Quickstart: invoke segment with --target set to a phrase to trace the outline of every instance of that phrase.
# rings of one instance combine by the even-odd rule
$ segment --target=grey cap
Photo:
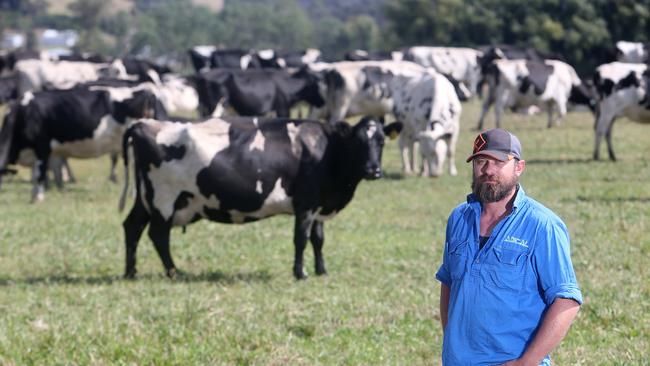
[[[473,151],[466,161],[469,162],[477,156],[482,155],[486,155],[501,161],[507,161],[515,158],[521,161],[522,157],[521,150],[522,150],[520,141],[515,135],[503,129],[491,129],[478,135],[474,141]]]

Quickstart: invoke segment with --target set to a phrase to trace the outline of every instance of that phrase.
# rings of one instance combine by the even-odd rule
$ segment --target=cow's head
[[[113,101],[114,109],[113,117],[120,123],[125,123],[127,118],[137,119],[138,118],[152,118],[155,116],[157,99],[155,95],[152,91],[144,89],[133,92],[132,96],[119,101]]]
[[[299,97],[311,105],[318,108],[322,107],[325,103],[324,96],[320,86],[324,83],[324,77],[322,73],[310,70],[308,66],[303,66],[291,77],[299,79],[304,81],[304,87],[300,90]]]
[[[339,133],[349,136],[350,150],[345,154],[350,154],[347,159],[353,169],[358,169],[355,175],[359,175],[362,179],[374,180],[382,177],[381,160],[385,140],[385,136],[400,132],[403,126],[401,122],[395,122],[385,126],[380,119],[375,117],[365,116],[353,127],[351,127],[345,122],[338,122],[336,126]]]

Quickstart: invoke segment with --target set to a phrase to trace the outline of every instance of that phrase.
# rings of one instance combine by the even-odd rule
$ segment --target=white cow
[[[431,67],[440,73],[448,76],[461,83],[468,92],[470,96],[476,92],[481,76],[480,58],[483,56],[483,52],[471,48],[453,47],[441,47],[415,46],[407,49],[405,53],[405,59],[419,64],[426,67]]]
[[[47,89],[68,89],[77,84],[90,81],[94,81],[102,77],[115,77],[126,78],[126,71],[121,61],[117,61],[110,64],[72,61],[59,61],[55,62],[40,60],[29,59],[17,62],[15,68],[18,80],[18,97],[19,99],[26,93],[30,91],[39,91]]]
[[[454,156],[455,146],[459,131],[460,103],[453,86],[446,77],[431,69],[406,61],[364,61],[360,62],[342,62],[331,64],[332,68],[326,73],[327,89],[326,112],[332,122],[350,116],[362,114],[380,116],[392,113],[404,124],[404,129],[400,135],[399,143],[404,172],[411,175],[415,170],[414,143],[425,141],[428,147],[436,145],[438,139],[444,139],[446,149],[442,148],[434,149],[426,148],[421,150],[425,164],[424,175],[436,176],[441,174],[445,155],[449,158],[450,174],[456,175]]]
[[[594,77],[594,83],[597,93],[597,115],[595,125],[595,142],[593,154],[594,159],[599,160],[600,143],[604,135],[607,142],[609,156],[612,161],[616,160],[611,141],[611,135],[613,124],[616,118],[623,116],[642,123],[650,123],[650,76],[648,72],[648,66],[644,64],[614,62],[599,66]]]

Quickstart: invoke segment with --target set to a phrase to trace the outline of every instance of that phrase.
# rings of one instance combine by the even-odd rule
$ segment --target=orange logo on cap
[[[473,153],[475,153],[479,151],[485,146],[486,142],[482,134],[479,134],[476,138],[474,142],[473,151]]]

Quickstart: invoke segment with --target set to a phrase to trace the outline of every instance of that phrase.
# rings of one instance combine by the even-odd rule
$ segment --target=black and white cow
[[[415,173],[415,166],[414,143],[418,141],[426,149],[420,149],[424,165],[423,175],[436,176],[441,174],[445,156],[449,158],[450,174],[455,175],[456,171],[454,156],[456,141],[458,137],[461,106],[453,86],[448,79],[431,68],[427,68],[409,61],[359,61],[331,63],[324,71],[327,87],[326,108],[320,113],[333,121],[356,115],[373,115],[379,117],[392,113],[405,126],[399,141],[403,170],[407,174]],[[443,140],[445,149],[427,149],[426,146],[436,146],[438,138]]]
[[[345,53],[344,58],[345,61],[385,61],[387,60],[400,61],[404,59],[404,53],[401,51],[369,51],[357,49],[357,50],[350,51]]]
[[[304,120],[233,117],[229,118],[213,118],[201,123],[186,124],[152,120],[142,120],[128,129],[124,136],[125,177],[129,170],[128,156],[133,156],[137,191],[134,205],[123,224],[126,244],[126,278],[136,275],[136,252],[139,238],[148,224],[148,233],[163,263],[167,276],[175,277],[176,267],[170,255],[170,231],[173,226],[183,226],[201,219],[225,223],[247,223],[280,214],[295,215],[294,239],[295,253],[293,273],[297,279],[304,279],[303,254],[307,240],[311,240],[315,257],[315,274],[320,275],[326,274],[322,251],[324,240],[324,220],[331,218],[343,209],[352,199],[357,186],[362,179],[376,179],[382,177],[381,160],[385,134],[400,128],[398,123],[384,126],[375,119],[366,117],[353,127],[344,122],[329,125],[314,121]],[[126,179],[119,207],[123,209],[129,184]]]
[[[597,160],[600,158],[600,144],[604,135],[607,142],[609,157],[612,161],[616,160],[612,145],[612,127],[616,118],[623,116],[642,123],[650,123],[650,72],[647,64],[613,62],[599,66],[594,76],[594,85],[597,95],[597,100],[595,130],[595,142],[593,154],[593,158]]]
[[[209,115],[220,116],[228,105],[238,114],[244,116],[260,116],[274,111],[278,117],[288,117],[291,109],[297,102],[304,101],[319,108],[325,103],[319,90],[319,75],[305,68],[301,69],[293,73],[283,69],[263,69],[249,70],[227,69],[217,69],[202,73],[196,76],[196,84],[201,108],[201,112],[204,116]]]
[[[426,67],[432,67],[438,72],[451,78],[461,83],[465,89],[462,92],[462,96],[466,98],[476,93],[481,77],[481,66],[480,62],[483,55],[481,51],[470,48],[452,47],[441,47],[415,46],[407,49],[404,56],[405,60],[412,61]]]
[[[484,75],[488,81],[489,87],[489,94],[484,102],[477,129],[482,131],[485,116],[493,103],[494,105],[496,120],[496,126],[500,127],[502,115],[505,109],[509,107],[515,109],[531,106],[546,108],[548,112],[548,125],[549,129],[555,123],[559,124],[566,113],[568,103],[583,104],[593,108],[594,102],[590,92],[582,83],[572,66],[558,60],[546,60],[542,62],[523,60],[498,59],[493,61],[487,69]],[[553,109],[558,109],[558,116],[554,121],[553,114]]]
[[[129,88],[112,88],[96,87],[96,88],[47,91],[34,93],[28,92],[7,116],[0,132],[0,173],[6,172],[8,165],[31,160],[35,162],[35,178],[32,201],[41,201],[44,197],[44,187],[47,168],[50,156],[85,158],[93,158],[105,154],[120,151],[121,141],[130,119],[153,116],[153,108],[156,102],[155,95],[147,89]]]
[[[150,60],[143,58],[131,56],[129,56],[116,60],[122,63],[128,79],[131,78],[141,82],[152,82],[155,84],[162,84],[161,79],[163,75],[171,73],[171,69],[165,65],[160,65]]]
[[[321,54],[320,50],[312,48],[310,48],[300,51],[276,51],[277,57],[284,66],[282,67],[298,68],[318,62],[320,62]]]
[[[616,59],[621,62],[634,63],[643,63],[648,62],[650,53],[650,43],[635,42],[621,41],[617,41],[616,44]]]

